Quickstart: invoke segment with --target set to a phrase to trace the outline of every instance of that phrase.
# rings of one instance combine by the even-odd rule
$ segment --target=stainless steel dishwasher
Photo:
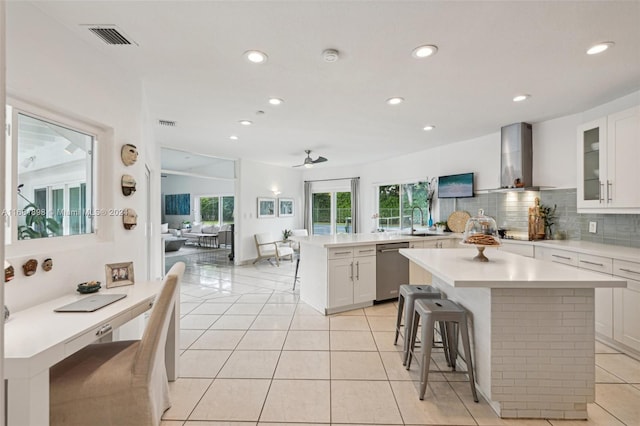
[[[376,302],[397,298],[400,284],[409,284],[409,260],[398,252],[402,248],[409,248],[409,242],[397,242],[399,243],[377,244],[376,269]]]

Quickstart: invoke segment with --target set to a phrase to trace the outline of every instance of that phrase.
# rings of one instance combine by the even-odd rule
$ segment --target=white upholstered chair
[[[291,231],[291,237],[304,237],[308,236],[308,231],[305,229],[294,229],[292,230]],[[298,251],[300,247],[300,243],[294,239],[294,242],[292,243],[292,247],[294,251]]]
[[[100,343],[90,345],[55,365],[50,372],[50,422],[52,426],[62,425],[87,426],[159,426],[162,414],[170,407],[168,382],[165,365],[165,346],[169,324],[185,265],[181,261],[172,267],[165,278],[162,289],[156,299],[148,323],[141,340]]]
[[[293,261],[294,250],[288,245],[284,245],[281,241],[276,240],[270,233],[259,233],[254,235],[255,243],[258,256],[253,263],[255,263],[262,259],[275,259],[277,266],[280,264],[280,260],[284,257],[290,257],[291,261]]]

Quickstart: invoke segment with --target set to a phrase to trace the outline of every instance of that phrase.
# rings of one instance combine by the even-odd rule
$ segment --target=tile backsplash
[[[441,220],[445,220],[454,210],[464,210],[475,216],[480,208],[484,209],[485,214],[494,217],[499,227],[507,228],[510,234],[526,237],[528,232],[528,208],[534,205],[534,197],[539,197],[542,205],[549,206],[556,205],[556,218],[553,230],[565,231],[567,239],[576,240],[582,240],[623,246],[640,247],[640,214],[578,214],[576,189],[559,189],[552,190],[517,192],[505,192],[478,194],[474,198],[448,199],[438,200]],[[589,222],[597,222],[597,230],[595,234],[588,232]]]

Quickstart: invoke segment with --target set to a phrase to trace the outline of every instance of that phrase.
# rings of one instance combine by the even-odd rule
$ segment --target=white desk
[[[41,426],[49,424],[49,368],[58,362],[99,339],[110,335],[112,330],[135,318],[151,308],[154,300],[162,285],[161,281],[138,283],[128,286],[100,290],[101,294],[115,293],[128,294],[125,298],[91,313],[55,313],[54,309],[85,297],[79,293],[67,295],[22,311],[13,313],[5,325],[5,352],[4,375],[8,382],[7,397],[8,424],[15,426]],[[166,355],[167,373],[170,380],[175,380],[178,372],[178,345],[179,309],[174,309],[167,339]],[[179,299],[176,304],[179,308]]]

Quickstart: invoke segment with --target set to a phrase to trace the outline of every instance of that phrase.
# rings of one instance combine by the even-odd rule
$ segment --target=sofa
[[[220,228],[214,225],[203,225],[200,223],[194,223],[190,229],[183,229],[181,234],[183,238],[186,238],[188,242],[190,242],[202,247],[211,247],[215,248],[219,247],[218,237]]]

